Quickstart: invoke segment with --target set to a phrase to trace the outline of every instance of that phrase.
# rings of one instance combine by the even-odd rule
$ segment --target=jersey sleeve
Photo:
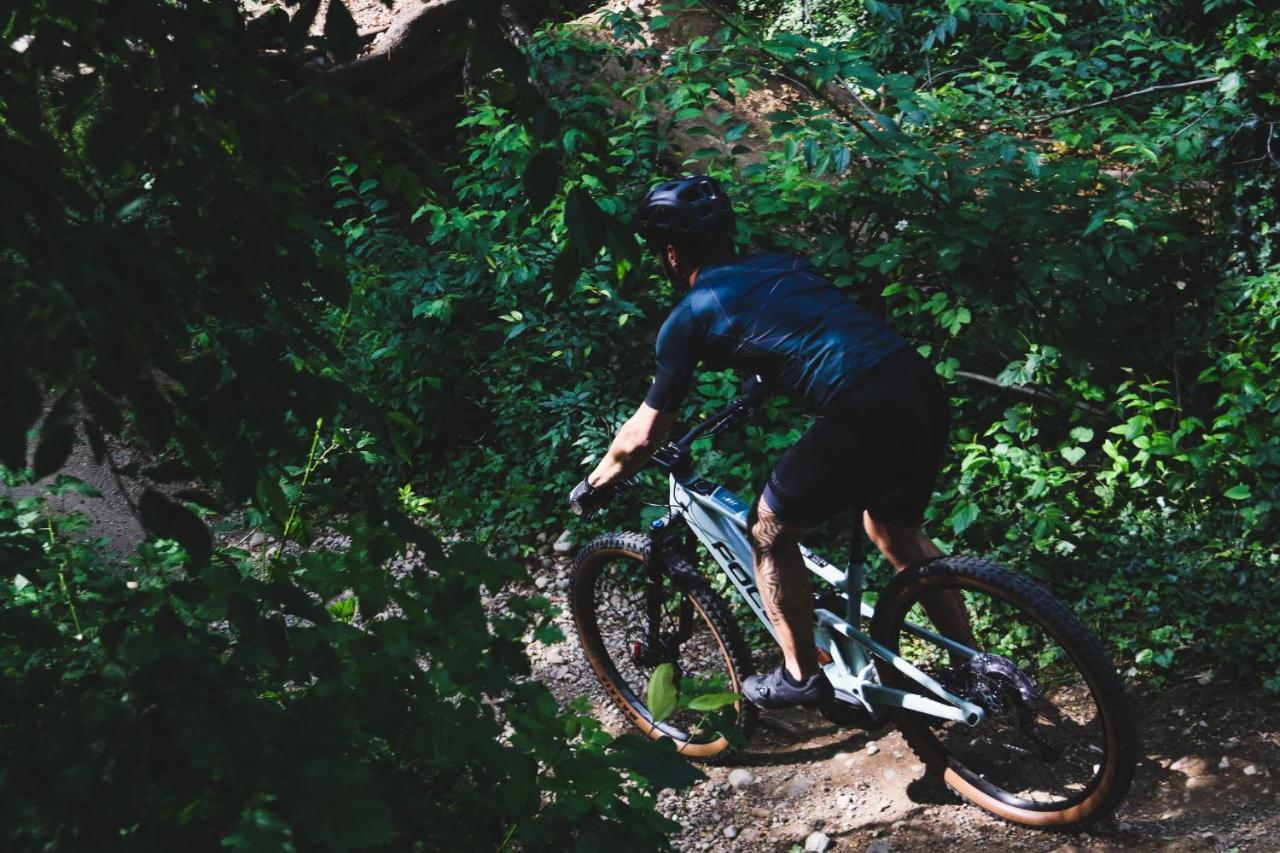
[[[657,359],[655,377],[644,401],[650,407],[662,412],[673,412],[684,399],[692,383],[694,371],[701,357],[702,346],[705,335],[694,312],[686,300],[678,305],[663,324],[657,338],[656,347]]]

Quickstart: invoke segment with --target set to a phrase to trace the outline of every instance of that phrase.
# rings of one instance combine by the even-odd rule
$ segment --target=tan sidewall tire
[[[648,538],[637,534],[610,534],[591,541],[581,550],[573,565],[570,602],[573,619],[583,651],[596,676],[614,703],[638,730],[654,740],[669,737],[634,704],[629,700],[613,679],[610,662],[604,649],[595,619],[593,598],[595,574],[606,563],[619,558],[636,561],[638,571],[648,559]],[[741,683],[750,659],[726,608],[699,576],[690,574],[681,586],[689,597],[698,615],[714,637],[729,675],[733,691],[741,694]],[[713,741],[697,744],[672,738],[679,752],[687,757],[708,760],[724,755],[731,747],[729,740],[722,736]],[[741,699],[736,705],[740,719],[747,721]],[[685,567],[688,573],[693,573],[692,567]]]
[[[920,565],[896,577],[879,601],[871,636],[896,652],[898,648],[897,632],[889,628],[903,619],[894,612],[915,598],[914,589],[933,587],[957,587],[956,580],[963,581],[961,587],[984,591],[1036,615],[1038,624],[1066,651],[1088,685],[1101,713],[1108,762],[1094,788],[1083,801],[1059,810],[1030,809],[1009,804],[977,787],[949,765],[946,751],[919,716],[898,709],[890,713],[912,750],[960,796],[1002,818],[1022,825],[1061,828],[1095,820],[1111,812],[1127,793],[1136,764],[1136,736],[1132,714],[1119,679],[1095,640],[1061,604],[1039,585],[993,564],[971,558],[941,558],[928,564],[936,574],[920,576]],[[884,661],[876,659],[877,671],[883,684],[908,690],[915,685]],[[1044,612],[1044,602],[1035,602],[1033,597],[1051,601],[1062,613],[1050,615]],[[979,570],[999,579],[994,582],[972,575]],[[1022,594],[1022,586],[1035,593],[1032,598]]]

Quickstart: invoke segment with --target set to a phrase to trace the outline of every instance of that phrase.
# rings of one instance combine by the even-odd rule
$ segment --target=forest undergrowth
[[[642,395],[652,372],[652,338],[676,295],[642,254],[626,219],[648,184],[677,171],[715,174],[734,194],[739,247],[802,253],[865,306],[886,317],[936,366],[953,399],[951,450],[927,523],[945,549],[989,555],[1047,584],[1095,629],[1128,675],[1158,689],[1206,669],[1280,693],[1276,527],[1280,452],[1280,261],[1275,254],[1280,19],[1248,0],[886,3],[869,1],[613,4],[584,19],[554,20],[514,42],[499,3],[473,3],[460,42],[472,83],[451,150],[425,152],[408,126],[315,77],[280,80],[236,3],[46,1],[0,14],[0,190],[13,202],[0,211],[0,464],[10,487],[38,482],[54,493],[91,490],[61,471],[80,435],[108,470],[121,440],[154,460],[146,475],[175,488],[144,491],[134,508],[150,537],[123,559],[29,492],[0,495],[0,794],[4,847],[50,849],[195,845],[255,849],[472,848],[657,847],[671,828],[652,792],[697,776],[669,754],[609,735],[579,707],[562,708],[530,672],[524,643],[559,636],[547,598],[514,596],[504,613],[484,609],[487,595],[519,579],[539,533],[555,536],[568,524],[564,498]],[[742,433],[694,445],[706,473],[749,495],[807,421],[798,408],[778,398]],[[359,27],[342,3],[300,3],[276,53],[340,63],[360,51]],[[739,377],[706,371],[680,416],[689,421],[729,400]],[[220,546],[208,525],[243,524],[290,548]],[[645,518],[634,505],[573,530],[580,535]],[[346,550],[310,547],[337,528]],[[842,529],[817,534],[836,550]]]

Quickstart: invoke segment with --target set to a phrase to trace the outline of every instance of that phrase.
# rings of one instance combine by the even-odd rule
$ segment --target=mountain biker
[[[657,338],[657,374],[642,404],[618,432],[597,468],[574,489],[570,499],[591,508],[609,499],[619,481],[642,468],[667,435],[699,362],[762,374],[808,402],[819,414],[810,428],[778,461],[750,512],[748,530],[754,554],[757,586],[783,652],[784,661],[775,671],[745,679],[743,694],[758,706],[770,708],[820,704],[833,696],[832,686],[820,666],[814,641],[812,586],[798,546],[803,531],[848,509],[860,510],[866,532],[897,570],[942,554],[920,527],[931,495],[947,433],[949,403],[933,369],[893,330],[857,305],[801,258],[774,253],[737,256],[731,238],[734,217],[729,199],[717,181],[699,174],[656,184],[643,198],[632,221],[677,290],[688,290],[662,326]],[[955,593],[934,593],[923,601],[936,627],[958,640],[971,643],[967,618]]]

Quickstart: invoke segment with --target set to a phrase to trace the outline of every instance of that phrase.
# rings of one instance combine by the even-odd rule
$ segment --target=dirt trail
[[[1127,850],[1277,852],[1280,842],[1280,709],[1257,688],[1192,679],[1158,695],[1131,684],[1143,742],[1137,776],[1128,798],[1114,818],[1086,833],[1045,832],[1007,824],[941,790],[924,777],[924,768],[890,725],[870,731],[837,729],[814,711],[774,712],[763,718],[749,748],[722,765],[703,767],[709,778],[684,791],[660,793],[660,810],[685,825],[673,842],[679,850],[782,851],[802,848],[815,831],[827,835],[831,850],[879,852],[947,849],[949,853],[989,853],[993,850],[1053,851],[1059,853]],[[535,673],[563,701],[589,694],[598,717],[616,734],[625,730],[626,723],[599,688],[577,642],[566,604],[568,557],[552,556],[547,546],[531,566],[530,591],[546,595],[564,611],[558,619],[567,639],[558,645],[530,647]]]

